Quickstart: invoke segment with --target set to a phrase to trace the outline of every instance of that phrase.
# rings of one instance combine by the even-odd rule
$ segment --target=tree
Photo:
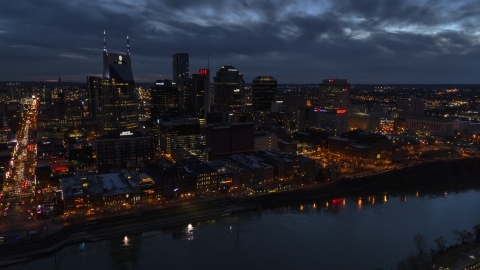
[[[423,258],[425,251],[427,247],[427,243],[424,236],[420,234],[417,233],[416,235],[415,233],[413,239],[415,248],[417,249],[419,254],[419,258]]]
[[[456,240],[460,242],[461,244],[471,242],[473,241],[473,234],[470,232],[464,229],[465,230],[459,231],[457,230],[453,231],[453,234],[457,235],[457,236]]]
[[[480,224],[477,224],[473,226],[473,231],[475,235],[475,240],[476,242],[480,242]]]
[[[443,253],[446,249],[446,240],[442,237],[444,236],[440,236],[440,237],[434,240],[436,248],[436,251],[439,253]]]
[[[398,263],[396,267],[397,270],[416,270],[420,269],[421,263],[422,263],[421,258],[412,252],[410,254],[406,256],[403,260]]]

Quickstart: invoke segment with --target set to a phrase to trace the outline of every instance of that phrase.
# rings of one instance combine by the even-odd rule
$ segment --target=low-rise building
[[[442,137],[449,136],[453,136],[455,132],[455,121],[449,118],[439,117],[412,116],[411,116],[407,116],[405,126],[407,132],[421,135],[430,136]]]
[[[161,195],[158,191],[158,184],[147,173],[129,172],[124,170],[113,173],[89,175],[83,174],[77,174],[71,177],[62,178],[60,182],[65,211],[70,212],[77,211],[81,212],[88,209],[94,210],[129,207],[134,204],[142,202],[151,202],[153,198],[157,199],[161,199]]]
[[[259,151],[254,154],[259,157],[274,168],[274,177],[279,180],[283,180],[292,179],[296,177],[313,177],[315,173],[315,161],[309,158],[289,153],[276,151]]]
[[[337,154],[352,158],[373,159],[385,159],[390,157],[392,153],[392,142],[385,135],[364,132],[360,130],[353,131],[344,133],[340,136],[329,137],[329,153]]]

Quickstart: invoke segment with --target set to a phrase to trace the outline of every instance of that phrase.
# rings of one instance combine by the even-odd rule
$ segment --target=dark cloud
[[[151,82],[158,78],[171,78],[171,54],[175,52],[190,52],[191,72],[207,66],[207,55],[210,55],[210,67],[213,73],[223,65],[231,63],[243,73],[247,82],[257,75],[273,75],[282,83],[317,83],[323,78],[333,77],[346,78],[353,83],[477,83],[476,68],[479,57],[479,33],[476,29],[479,22],[480,8],[475,1],[415,0],[392,1],[372,0],[326,0],[322,1],[264,0],[221,1],[157,0],[39,1],[6,1],[0,10],[0,80],[35,80],[56,78],[60,73],[65,81],[84,81],[85,76],[101,73],[103,29],[107,30],[108,51],[126,51],[126,34],[129,33],[133,63],[133,70],[138,82]]]

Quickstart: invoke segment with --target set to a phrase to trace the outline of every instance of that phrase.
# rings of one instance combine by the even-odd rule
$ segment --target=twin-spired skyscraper
[[[131,66],[130,49],[128,34],[126,39],[127,43],[126,54],[117,54],[108,52],[106,42],[106,34],[104,30],[103,66],[103,76],[99,96],[99,102],[97,118],[100,122],[101,133],[105,134],[111,131],[115,131],[131,133],[137,130],[138,126],[138,106],[135,91],[134,77]]]

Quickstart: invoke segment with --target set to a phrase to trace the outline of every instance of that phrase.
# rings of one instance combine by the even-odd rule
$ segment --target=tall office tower
[[[99,112],[100,93],[102,78],[99,77],[87,76],[87,84],[88,106],[88,116],[84,117],[89,119],[96,120],[99,115],[100,111]]]
[[[319,86],[319,91],[318,102],[319,107],[323,108],[334,109],[348,109],[350,84],[348,83],[346,79],[324,79]]]
[[[159,124],[163,122],[167,122],[171,121],[175,117],[180,116],[179,97],[179,92],[176,86],[176,83],[169,80],[157,80],[154,87],[151,90],[151,124],[150,128],[154,137],[154,142],[157,146],[159,142],[158,131]]]
[[[179,78],[189,78],[189,54],[187,53],[175,53],[172,55],[173,69],[173,81],[175,81]]]
[[[217,72],[214,78],[214,100],[215,106],[218,110],[222,112],[231,111],[235,110],[241,106],[241,101],[245,83],[243,79],[243,75],[233,66],[222,66],[222,68]]]
[[[179,92],[179,97],[180,113],[184,115],[193,115],[193,103],[194,97],[189,86],[190,82],[189,63],[189,53],[175,53],[172,55],[173,75],[173,81],[175,82]]]
[[[259,76],[254,78],[252,82],[252,101],[253,107],[257,110],[265,111],[269,111],[271,107],[271,102],[275,101],[275,96],[277,88],[277,81],[274,77],[270,76]]]
[[[349,120],[347,110],[349,106],[349,95],[350,85],[346,79],[324,79],[319,86],[318,107],[313,110],[313,117],[311,125],[314,126],[327,129],[334,135],[348,131],[349,126],[348,121]]]
[[[210,111],[210,73],[209,69],[200,69],[198,73],[192,74],[191,82],[191,86],[193,95],[193,110],[192,108],[193,113],[192,116],[199,118],[201,124],[203,127],[206,123],[206,116]]]
[[[102,134],[105,134],[111,131],[128,132],[136,131],[138,127],[138,106],[135,91],[134,79],[131,66],[129,39],[127,34],[127,50],[126,54],[120,54],[108,53],[106,45],[105,34],[104,30],[103,67],[104,65],[102,85],[100,93],[100,102],[99,106],[101,111],[100,125]]]
[[[167,122],[180,115],[179,106],[179,92],[177,88],[176,83],[169,80],[157,80],[154,87],[151,90],[151,120],[158,125],[161,122]]]

